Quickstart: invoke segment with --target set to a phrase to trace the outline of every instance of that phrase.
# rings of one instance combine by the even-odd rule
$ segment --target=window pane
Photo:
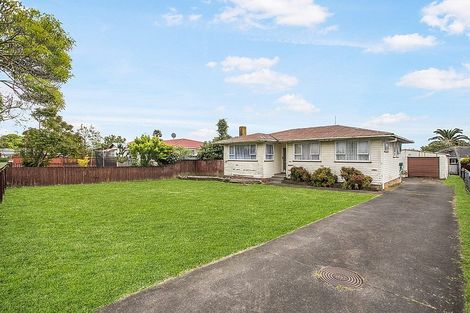
[[[346,160],[356,160],[357,152],[357,142],[351,141],[347,141],[346,144]]]
[[[297,144],[294,144],[294,154],[301,154],[301,145]]]
[[[345,154],[346,148],[346,143],[343,141],[341,141],[336,143],[336,153],[339,154]]]
[[[362,141],[364,142],[357,142],[357,149],[358,153],[364,154],[368,154],[369,153],[368,142],[366,141]]]
[[[314,143],[310,145],[310,153],[313,155],[318,155],[320,152],[320,144],[318,143]]]

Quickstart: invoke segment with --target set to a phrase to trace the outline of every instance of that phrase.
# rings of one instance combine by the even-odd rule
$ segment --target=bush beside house
[[[341,186],[345,189],[352,189],[356,190],[361,189],[367,189],[371,187],[372,177],[364,175],[361,171],[358,170],[353,167],[342,167],[341,172],[341,176],[344,181]]]
[[[312,182],[311,180],[312,185],[319,187],[332,187],[336,184],[338,179],[337,175],[334,175],[329,167],[324,167],[318,169],[314,171],[312,175],[311,174]]]

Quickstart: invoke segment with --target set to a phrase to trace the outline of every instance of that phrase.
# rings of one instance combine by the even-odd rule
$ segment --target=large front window
[[[336,160],[341,161],[369,161],[369,141],[355,141],[349,140],[347,141],[336,141]]]
[[[234,145],[229,147],[229,159],[232,160],[256,160],[256,145],[252,144],[248,145]]]
[[[320,159],[320,143],[300,143],[298,144],[294,144],[294,160],[303,161],[321,160]]]

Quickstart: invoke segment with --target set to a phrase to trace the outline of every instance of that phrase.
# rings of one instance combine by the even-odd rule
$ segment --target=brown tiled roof
[[[333,125],[331,126],[327,126],[313,127],[293,129],[289,130],[272,133],[272,135],[280,141],[300,140],[309,139],[329,139],[346,138],[369,137],[393,136],[393,133],[346,126],[338,125]]]
[[[239,142],[274,142],[278,140],[269,134],[259,133],[253,133],[255,134],[251,134],[244,136],[234,137],[229,139],[218,141],[218,143],[225,144]]]
[[[332,125],[328,126],[324,126],[293,129],[271,133],[272,134],[262,134],[258,133],[245,136],[231,138],[230,140],[226,140],[220,143],[252,142],[261,141],[279,141],[283,142],[288,141],[313,140],[329,140],[347,138],[359,138],[390,137],[394,137],[404,142],[412,143],[412,141],[398,136],[393,133],[389,132],[366,129],[339,125]]]
[[[189,149],[198,149],[202,146],[203,142],[198,141],[189,139],[182,138],[180,139],[175,139],[163,140],[165,143],[171,146],[181,147]]]

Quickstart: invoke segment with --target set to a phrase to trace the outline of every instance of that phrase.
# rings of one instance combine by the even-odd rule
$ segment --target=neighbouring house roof
[[[404,143],[413,143],[413,141],[407,139],[396,135],[394,133],[340,125],[331,125],[329,126],[325,126],[302,128],[292,129],[276,132],[269,134],[264,134],[258,133],[245,136],[236,137],[226,140],[221,141],[218,143],[225,144],[247,142],[257,142],[274,141],[283,142],[292,141],[315,140],[330,140],[356,138],[388,138],[397,140]]]
[[[235,137],[228,139],[219,141],[216,143],[226,144],[231,143],[252,142],[275,142],[278,140],[269,134],[259,133],[253,133],[255,134],[251,134],[244,136]]]
[[[163,140],[165,143],[171,146],[181,147],[189,149],[200,149],[203,144],[203,142],[189,139],[182,138],[180,139],[175,139]]]
[[[459,158],[470,157],[470,146],[455,146],[447,148],[438,151],[438,153],[445,153],[450,155],[448,156]]]

